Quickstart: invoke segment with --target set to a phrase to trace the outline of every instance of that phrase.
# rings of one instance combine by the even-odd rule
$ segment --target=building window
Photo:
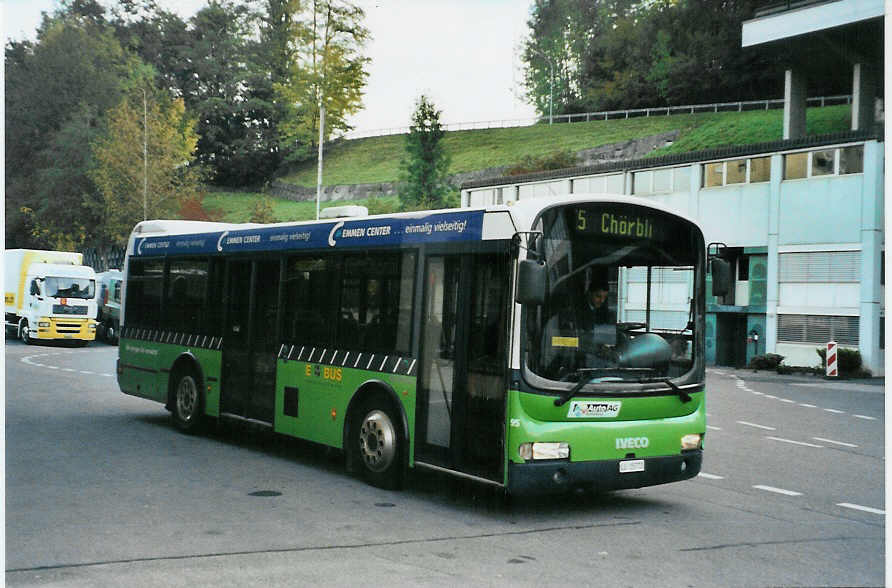
[[[742,159],[725,162],[726,166],[726,174],[725,183],[728,185],[733,184],[746,183],[747,161],[748,160]]]
[[[834,172],[834,159],[835,150],[822,150],[820,151],[815,151],[811,153],[811,161],[812,165],[811,172],[811,176],[816,177],[814,176],[832,175]]]
[[[762,157],[750,159],[750,183],[765,182],[770,181],[770,157]]]
[[[802,315],[778,315],[778,332],[777,339],[779,343],[803,343],[821,345],[829,341],[836,341],[839,345],[853,346],[857,347],[859,343],[859,316]]]
[[[784,179],[786,180],[835,175],[841,175],[863,173],[863,144],[835,149],[823,149],[807,152],[792,153],[784,155]]]
[[[786,180],[807,178],[808,157],[806,153],[792,153],[784,156],[784,179]]]
[[[704,167],[703,187],[711,187],[722,186],[724,182],[724,162],[719,162],[715,163],[707,163]]]
[[[738,281],[749,281],[749,256],[743,256],[738,259]]]
[[[842,148],[839,152],[839,175],[848,174],[863,173],[863,145],[858,145]]]
[[[860,251],[837,251],[835,252],[817,252],[783,253],[779,255],[779,282],[818,283],[852,283],[860,281]]]

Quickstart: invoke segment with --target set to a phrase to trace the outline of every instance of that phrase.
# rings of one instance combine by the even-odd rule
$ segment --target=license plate
[[[645,471],[645,460],[628,460],[626,461],[619,461],[619,472],[624,473],[641,472]]]

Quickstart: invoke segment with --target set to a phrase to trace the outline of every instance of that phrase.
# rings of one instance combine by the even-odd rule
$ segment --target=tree
[[[45,15],[35,42],[8,43],[6,47],[6,181],[7,247],[70,248],[92,240],[96,222],[91,205],[97,195],[88,174],[91,153],[82,147],[93,140],[101,127],[103,114],[119,100],[125,88],[146,73],[138,60],[124,52],[103,18],[104,9],[93,0],[81,0],[63,3],[63,8],[52,16]]]
[[[132,90],[108,115],[106,132],[91,145],[95,163],[91,176],[102,198],[97,208],[97,215],[101,220],[103,242],[116,245],[124,245],[134,225],[145,218],[169,218],[180,209],[184,200],[199,198],[202,191],[200,167],[190,164],[198,139],[195,129],[195,121],[186,115],[184,103],[181,99],[172,99],[150,87]]]
[[[290,47],[294,50],[294,59],[290,62],[286,81],[274,85],[279,102],[289,110],[280,127],[284,144],[295,147],[288,155],[289,160],[296,161],[311,156],[318,144],[321,106],[324,106],[325,117],[323,141],[337,131],[346,131],[352,128],[346,121],[347,117],[360,109],[362,94],[368,75],[365,68],[371,60],[360,53],[369,38],[369,32],[362,24],[365,15],[361,8],[342,0],[313,0],[307,12],[291,29]]]
[[[525,83],[528,98],[543,115],[547,113],[550,90],[549,67],[555,68],[554,113],[565,113],[764,98],[764,88],[781,75],[773,57],[763,52],[742,49],[740,40],[742,21],[753,16],[756,0],[647,0],[536,0],[528,23],[531,35],[524,47],[523,59],[526,64]]]
[[[445,133],[440,122],[441,113],[427,96],[421,95],[416,102],[416,107],[411,120],[410,131],[406,139],[406,159],[401,162],[403,186],[399,194],[402,210],[417,210],[448,207],[456,205],[454,191],[448,180],[448,170],[450,163],[450,158],[444,147],[443,140]]]

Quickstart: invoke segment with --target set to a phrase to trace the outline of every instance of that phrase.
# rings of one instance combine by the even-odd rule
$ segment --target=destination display
[[[343,220],[315,224],[263,227],[195,234],[137,238],[134,245],[133,256],[145,256],[224,253],[326,248],[359,248],[440,242],[481,240],[484,211],[442,213],[406,218]]]
[[[627,239],[663,241],[670,237],[672,231],[678,229],[678,221],[639,207],[616,205],[608,207],[594,205],[571,207],[568,221],[577,234],[605,236]]]

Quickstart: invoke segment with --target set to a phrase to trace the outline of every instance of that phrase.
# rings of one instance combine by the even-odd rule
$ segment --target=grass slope
[[[681,135],[672,145],[653,151],[652,156],[695,151],[723,146],[751,144],[782,139],[782,110],[643,117],[604,121],[481,130],[448,132],[445,138],[446,147],[452,158],[450,172],[457,173],[515,164],[526,156],[538,156],[559,151],[576,151],[653,135],[678,129]],[[333,146],[325,155],[324,185],[394,182],[398,180],[401,160],[404,156],[404,134],[345,141]],[[259,194],[246,192],[211,192],[205,199],[205,206],[221,210],[227,222],[247,222]],[[807,109],[807,133],[813,135],[845,131],[850,128],[850,106],[842,105]],[[272,198],[273,212],[278,221],[315,219],[315,202],[294,202]],[[310,162],[281,177],[284,181],[313,188],[316,181],[316,163]],[[396,198],[374,201],[373,206],[396,209]],[[323,203],[323,208],[345,204],[341,202]],[[367,205],[366,201],[352,201],[348,204]]]
[[[496,129],[448,132],[445,138],[445,146],[452,159],[450,172],[457,173],[515,164],[526,156],[537,156],[558,151],[576,151],[653,135],[678,129],[680,133],[679,141],[654,155],[700,150],[723,145],[741,145],[782,139],[782,110],[644,117],[627,119]],[[399,180],[400,159],[405,156],[403,135],[348,140],[332,147],[325,157],[324,180],[325,185],[391,182]],[[849,129],[850,106],[842,105],[807,110],[807,130],[809,134],[821,134]],[[316,162],[310,162],[297,168],[283,177],[284,181],[304,186],[316,186]]]

